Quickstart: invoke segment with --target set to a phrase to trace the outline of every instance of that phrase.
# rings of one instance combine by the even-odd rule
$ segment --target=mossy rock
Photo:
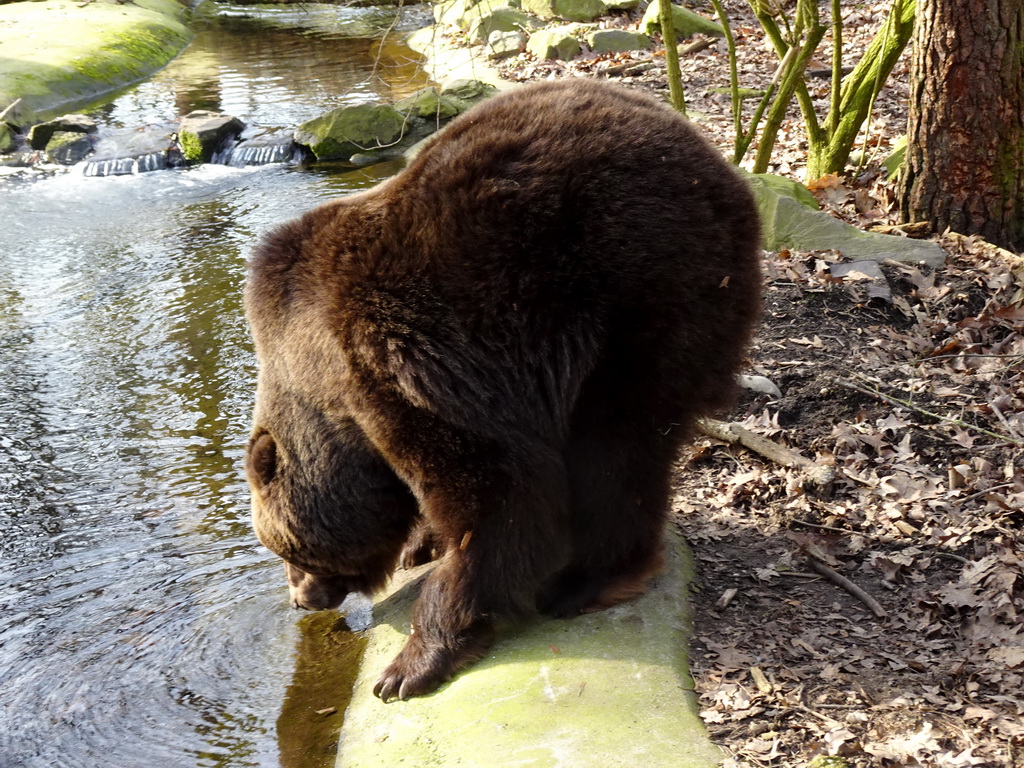
[[[794,188],[780,192],[781,184],[760,174],[747,174],[754,195],[761,221],[763,247],[768,250],[792,249],[799,250],[837,250],[848,259],[882,261],[889,259],[907,263],[925,263],[931,266],[938,266],[944,263],[947,255],[937,243],[860,230],[819,210],[812,210],[800,194],[792,195]]]
[[[883,165],[886,171],[886,179],[891,180],[895,178],[905,163],[907,144],[907,136],[903,135],[894,143],[892,153],[883,161]]]
[[[525,49],[527,37],[524,33],[513,31],[493,31],[488,39],[488,54],[491,59],[498,60],[517,55]]]
[[[52,136],[58,132],[64,132],[84,134],[93,134],[97,132],[98,127],[95,121],[87,116],[73,114],[64,116],[32,126],[28,134],[28,142],[33,149],[42,150],[46,148]]]
[[[589,22],[607,13],[608,7],[603,0],[523,0],[523,9],[543,19],[561,19],[578,22]]]
[[[725,36],[721,25],[690,10],[673,4],[672,9],[673,22],[677,35],[681,38],[688,38],[698,33],[713,36]],[[645,12],[639,28],[648,34],[661,34],[659,17],[660,11],[659,0],[653,0]]]
[[[533,30],[543,26],[543,22],[527,13],[509,6],[495,8],[484,14],[479,16],[470,24],[469,31],[470,38],[475,41],[489,41],[491,35],[495,32],[520,32]]]
[[[615,29],[604,29],[593,31],[587,35],[587,42],[591,50],[596,53],[620,52],[649,49],[652,43],[651,38],[647,35],[639,32]]]
[[[179,142],[185,159],[189,162],[209,162],[217,151],[223,148],[226,143],[237,138],[245,127],[241,120],[235,117],[203,110],[196,110],[183,118],[179,127]]]
[[[765,173],[761,174],[752,174],[769,188],[778,194],[790,197],[814,210],[819,210],[820,206],[817,200],[807,187],[795,180],[771,174]]]
[[[140,80],[168,63],[194,36],[183,22],[187,12],[185,5],[169,0],[135,0],[126,4],[102,2],[82,3],[77,0],[44,0],[40,2],[18,2],[0,6],[0,50],[5,63],[0,69],[0,110],[21,99],[7,117],[14,125],[28,125],[75,107],[92,103],[108,92]]]
[[[482,1],[467,8],[465,12],[458,18],[457,23],[460,28],[464,30],[468,30],[481,18],[501,9],[512,8],[508,0],[480,0]]]
[[[457,79],[445,84],[441,91],[441,96],[459,107],[460,111],[466,111],[475,104],[497,93],[497,88],[487,83],[473,79]]]
[[[581,46],[575,35],[576,28],[572,26],[562,26],[540,30],[532,35],[527,44],[527,50],[539,59],[563,60],[567,61],[571,60],[581,52]]]
[[[7,154],[13,152],[17,144],[17,132],[11,126],[4,122],[0,122],[0,154]]]
[[[459,103],[448,97],[442,97],[436,88],[427,87],[399,101],[394,104],[395,109],[403,114],[426,119],[433,119],[444,120],[454,117],[462,111]]]
[[[348,160],[352,155],[393,145],[402,138],[408,125],[406,117],[392,106],[383,104],[362,104],[339,108],[300,125],[293,136],[296,143],[309,147],[318,160]]]
[[[93,152],[93,145],[88,135],[80,132],[58,131],[53,133],[45,147],[46,158],[50,162],[66,165],[72,165],[84,159]]]

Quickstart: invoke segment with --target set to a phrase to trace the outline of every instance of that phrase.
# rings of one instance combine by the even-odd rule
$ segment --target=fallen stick
[[[797,452],[734,423],[728,423],[712,419],[699,419],[698,430],[703,434],[734,445],[740,445],[761,455],[782,466],[799,469],[804,472],[805,485],[809,485],[817,491],[826,491],[835,479],[835,467],[828,465],[815,463]]]
[[[807,557],[807,563],[811,569],[844,589],[862,601],[877,618],[884,618],[888,616],[887,612],[875,599],[854,583],[831,568],[812,557]]]
[[[12,110],[21,102],[22,98],[16,98],[13,102],[0,112],[0,120],[4,120],[8,114]]]
[[[1019,439],[975,425],[965,421],[936,413],[917,406],[911,402],[885,394],[869,385],[860,385],[850,381],[836,380],[838,385],[878,399],[893,405],[897,405],[944,422],[953,424],[1000,440],[1015,445],[1024,446],[1024,440]]]

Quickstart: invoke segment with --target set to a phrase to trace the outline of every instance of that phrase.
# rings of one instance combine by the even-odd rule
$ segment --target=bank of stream
[[[254,384],[254,361],[239,303],[245,257],[260,233],[320,202],[374,184],[396,170],[387,164],[356,171],[326,166],[210,166],[93,179],[76,170],[4,169],[0,179],[0,548],[0,766],[317,766],[330,764],[346,683],[360,648],[338,612],[305,616],[289,611],[281,564],[253,538],[241,465]],[[197,39],[181,56],[152,78],[87,111],[109,134],[173,122],[195,108],[227,112],[265,130],[283,130],[340,105],[404,98],[427,84],[414,53],[384,33],[395,25],[394,10],[307,5],[290,7],[222,6],[196,17]],[[419,24],[415,11],[397,22],[399,28]]]

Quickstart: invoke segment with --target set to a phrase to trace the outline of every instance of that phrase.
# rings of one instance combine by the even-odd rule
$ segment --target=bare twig
[[[13,102],[0,112],[0,121],[4,120],[9,113],[21,102],[21,98],[16,98]]]
[[[835,476],[834,466],[815,463],[796,452],[734,423],[728,423],[712,419],[701,419],[698,423],[698,430],[706,435],[734,445],[741,445],[783,466],[802,470],[807,484],[818,490],[824,490],[831,486]]]
[[[922,408],[908,401],[887,395],[872,387],[859,385],[850,381],[838,380],[837,383],[841,386],[868,395],[875,397],[888,403],[904,407],[947,423],[951,423],[964,428],[975,431],[1014,445],[1024,446],[1024,440],[1017,439],[1011,436],[996,432],[955,418],[942,415]]]
[[[753,666],[749,668],[749,672],[758,690],[764,694],[770,694],[773,690],[773,686],[761,668],[757,666]]]
[[[852,530],[818,524],[810,523],[810,522],[794,518],[793,523],[814,528],[833,532],[845,535],[851,535],[859,532],[857,532]]]
[[[1012,487],[1016,484],[1014,482],[1002,483],[1004,484],[995,485],[983,490],[978,491],[962,498],[958,503],[962,505],[977,498],[982,497],[990,493]]]
[[[812,557],[808,557],[807,562],[810,568],[850,593],[863,602],[877,618],[887,618],[887,612],[878,602],[861,588],[831,568]]]

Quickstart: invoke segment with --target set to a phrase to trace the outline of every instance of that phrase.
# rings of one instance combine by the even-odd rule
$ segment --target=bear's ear
[[[250,475],[260,488],[268,484],[275,477],[277,466],[277,454],[276,443],[269,433],[263,432],[250,443],[247,460]]]

